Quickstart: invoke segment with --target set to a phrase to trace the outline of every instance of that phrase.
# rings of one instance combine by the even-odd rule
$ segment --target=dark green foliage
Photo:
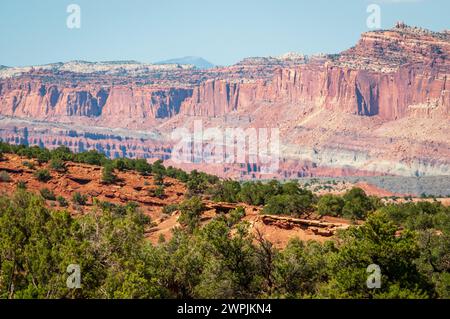
[[[160,160],[158,160],[153,163],[151,170],[154,174],[164,176],[166,174],[166,170],[162,163],[164,163]]]
[[[337,251],[330,242],[324,245],[314,242],[306,243],[294,238],[287,246],[284,250],[277,254],[274,263],[274,267],[273,276],[278,295],[288,298],[307,298],[315,295],[321,284],[327,281],[329,277],[327,270],[328,262],[332,253]]]
[[[238,199],[250,205],[265,205],[270,198],[277,195],[281,195],[281,187],[279,183],[275,181],[271,181],[270,183],[255,182],[247,182],[243,184],[240,191],[238,195]]]
[[[289,182],[282,185],[272,182],[266,186],[263,192],[264,201],[266,204],[264,208],[264,213],[268,214],[300,216],[302,214],[311,212],[316,199],[314,195],[311,191],[300,188],[297,182]]]
[[[143,235],[151,220],[139,212],[135,203],[122,206],[96,201],[93,213],[73,218],[68,213],[48,210],[41,197],[20,191],[10,198],[0,195],[0,297],[5,298],[422,298],[431,297],[448,298],[449,284],[449,210],[435,203],[421,209],[421,213],[433,216],[433,228],[417,231],[404,230],[400,233],[390,216],[402,223],[408,223],[408,216],[389,206],[371,215],[362,226],[352,227],[340,235],[340,240],[335,243],[303,242],[293,239],[284,250],[277,249],[260,234],[251,235],[247,224],[239,222],[245,211],[240,208],[199,228],[199,216],[203,209],[200,199],[193,197],[180,205],[183,224],[190,227],[175,230],[171,240],[160,240],[157,246],[149,245]],[[82,289],[71,290],[66,287],[66,269],[68,264],[80,264],[82,272]],[[367,266],[373,263],[379,265],[382,273],[382,287],[374,290],[366,288]]]
[[[24,156],[30,159],[33,158],[37,160],[40,164],[48,162],[51,158],[51,154],[49,150],[36,146],[32,146],[30,147],[26,147],[12,148],[11,151],[15,150],[18,155],[23,156]]]
[[[35,169],[35,168],[34,164],[28,161],[24,161],[22,164],[26,167],[30,169]]]
[[[189,195],[192,196],[201,195],[205,193],[209,186],[208,177],[208,175],[204,173],[193,170],[190,174],[188,180],[186,184],[189,192]]]
[[[312,205],[312,198],[309,196],[301,196],[282,194],[284,195],[277,195],[270,198],[263,211],[265,214],[284,215],[300,216],[301,215],[310,212]]]
[[[182,182],[187,182],[189,178],[189,174],[184,171],[180,169],[174,168],[172,166],[168,166],[170,167],[166,168],[166,176],[179,180]]]
[[[421,202],[417,203],[409,203],[397,205],[389,205],[382,209],[389,217],[391,219],[398,224],[413,230],[424,230],[436,227],[442,228],[439,223],[445,224],[446,223],[450,223],[448,210],[449,209],[438,203]]]
[[[117,177],[114,172],[113,164],[107,163],[103,166],[102,173],[102,177],[101,179],[103,184],[112,184],[116,182],[118,178]]]
[[[344,207],[345,203],[344,199],[342,197],[334,195],[328,194],[321,197],[320,198],[317,205],[317,210],[320,215],[325,216],[325,215],[332,216],[342,216],[342,211]]]
[[[190,198],[179,205],[170,205],[163,208],[165,215],[180,209],[179,223],[184,227],[175,229],[170,239],[161,238],[157,245],[150,244],[145,235],[152,225],[150,219],[140,212],[136,203],[131,202],[124,206],[93,200],[91,213],[74,218],[67,212],[48,210],[42,197],[28,193],[21,187],[12,197],[0,196],[0,298],[267,298],[450,298],[450,209],[436,202],[398,204],[385,206],[359,189],[350,190],[343,198],[325,194],[318,201],[313,194],[299,187],[296,182],[244,183],[221,181],[210,175],[194,171],[190,174],[170,167],[164,170],[160,162],[150,167],[154,174],[175,178],[189,183]],[[245,215],[245,209],[240,207],[199,226],[204,208],[200,197],[208,193],[216,200],[241,201],[255,205],[265,205],[265,212],[295,215],[312,210],[316,205],[319,213],[367,220],[339,233],[336,241],[307,243],[294,239],[283,249],[276,248],[260,233],[242,220]],[[51,160],[72,160],[91,163],[100,161],[103,165],[125,170],[135,170],[137,162],[144,167],[142,160],[124,159],[118,164],[94,153],[85,152],[79,157],[63,147],[50,152]],[[22,153],[29,158],[46,157],[46,152],[37,147],[13,146],[0,142],[1,152]],[[82,273],[82,289],[67,289],[67,266],[71,264],[80,264]],[[381,289],[367,289],[367,267],[371,264],[379,264],[382,275]],[[86,205],[86,195],[74,193],[73,200],[76,205]],[[61,208],[69,205],[63,197],[56,198]],[[143,168],[144,175],[149,174],[148,168]]]
[[[57,196],[56,199],[58,202],[60,207],[68,207],[68,205],[69,205],[67,201],[64,197],[60,196]]]
[[[87,196],[83,194],[78,193],[80,192],[75,192],[72,196],[72,201],[75,205],[76,204],[83,206],[86,205],[87,200]]]
[[[25,190],[27,187],[27,185],[25,181],[18,181],[17,186],[16,185],[17,190]]]
[[[229,215],[227,219],[227,223],[229,227],[231,227],[239,223],[243,217],[244,218],[246,216],[245,209],[242,207],[237,207],[237,208],[229,212]]]
[[[73,156],[75,162],[83,163],[87,164],[100,166],[104,163],[108,161],[108,160],[104,154],[102,154],[95,150],[90,150],[90,151],[78,153]]]
[[[323,296],[334,298],[401,298],[406,295],[421,298],[431,293],[432,286],[425,276],[418,269],[415,261],[420,255],[420,250],[413,232],[405,231],[398,237],[397,232],[398,228],[382,214],[376,214],[370,216],[363,226],[351,228],[343,236],[343,242],[340,246],[338,251],[330,261],[330,273],[334,275],[327,286],[322,288]],[[366,283],[367,275],[366,268],[371,264],[375,264],[380,267],[382,275],[382,284],[381,289],[367,289]]]
[[[164,185],[160,185],[155,188],[149,189],[148,191],[148,195],[152,197],[156,197],[162,199],[165,197],[165,187]]]
[[[52,179],[50,172],[48,170],[44,169],[43,169],[35,172],[34,175],[38,181],[43,182],[47,182]]]
[[[368,212],[374,211],[377,207],[374,204],[373,200],[367,196],[365,192],[360,188],[353,188],[345,194],[343,198],[345,202],[345,204],[342,210],[342,213],[345,217],[353,219],[363,219],[367,216]]]
[[[138,159],[134,161],[134,169],[140,174],[145,176],[146,175],[150,174],[152,171],[152,166],[144,159]]]
[[[170,204],[165,206],[164,205],[162,212],[164,214],[170,215],[171,214],[179,209],[179,206],[176,204]]]
[[[124,159],[120,158],[112,161],[112,163],[113,167],[119,171],[124,171],[128,168],[127,165],[127,164]]]
[[[66,172],[67,170],[67,169],[63,160],[59,159],[52,159],[50,163],[50,165],[51,169],[52,169],[59,172]]]
[[[68,147],[64,146],[59,146],[59,147],[51,151],[51,157],[53,160],[68,161],[73,161],[75,156],[74,155]]]
[[[196,197],[191,198],[186,200],[179,205],[179,209],[181,213],[179,219],[180,224],[186,227],[191,234],[199,225],[201,213],[203,212],[204,206],[200,198]]]
[[[154,178],[155,184],[160,187],[164,185],[164,176],[159,172],[157,173],[155,173]]]
[[[153,250],[145,245],[143,237],[144,221],[140,212],[131,207],[125,208],[125,215],[114,215],[110,210],[104,210],[99,213],[74,219],[67,213],[47,210],[39,197],[21,191],[11,199],[0,197],[0,272],[0,298],[155,298],[168,297],[167,290],[157,284],[154,263],[148,263],[144,268],[145,260],[152,260]],[[66,269],[69,264],[80,264],[82,280],[82,289],[69,289],[66,285],[67,274]]]
[[[225,202],[234,203],[238,201],[238,195],[241,189],[241,186],[239,182],[230,180],[225,180],[215,185],[210,189],[209,193],[211,193],[213,200],[219,202]]]
[[[48,189],[48,188],[44,188],[40,190],[40,193],[43,198],[47,200],[56,200],[56,198],[54,192]]]
[[[9,174],[5,171],[1,171],[0,174],[0,182],[10,182],[11,180],[11,178]]]

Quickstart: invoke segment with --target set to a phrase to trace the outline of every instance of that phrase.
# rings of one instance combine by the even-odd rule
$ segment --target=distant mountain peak
[[[193,56],[186,56],[184,57],[171,59],[158,62],[154,63],[159,65],[164,64],[175,64],[188,65],[192,65],[199,69],[209,69],[215,67],[215,65],[201,57]]]

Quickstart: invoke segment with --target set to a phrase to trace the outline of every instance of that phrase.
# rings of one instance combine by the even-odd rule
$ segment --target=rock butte
[[[399,24],[392,29],[364,33],[356,46],[339,54],[308,57],[292,55],[276,58],[250,58],[232,66],[203,70],[175,65],[160,67],[129,63],[125,66],[102,64],[97,66],[83,62],[28,69],[20,72],[6,68],[0,70],[0,138],[9,142],[44,145],[50,148],[63,144],[76,151],[95,148],[112,156],[123,156],[168,159],[174,142],[169,139],[172,129],[183,126],[191,128],[194,119],[202,119],[205,127],[276,127],[280,129],[282,145],[280,172],[271,176],[261,175],[259,165],[183,165],[185,169],[196,168],[223,176],[238,178],[295,178],[305,176],[388,175],[412,176],[417,175],[450,175],[450,92],[448,88],[450,35]]]

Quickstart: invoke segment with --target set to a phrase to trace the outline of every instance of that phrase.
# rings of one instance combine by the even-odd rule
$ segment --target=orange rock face
[[[438,33],[398,24],[394,29],[364,33],[355,47],[336,55],[328,55],[290,60],[271,58],[247,59],[233,66],[207,70],[177,69],[166,71],[153,71],[144,75],[123,75],[85,74],[46,70],[28,72],[19,76],[0,79],[0,115],[17,118],[27,118],[29,122],[18,124],[3,121],[0,127],[0,138],[14,143],[25,142],[53,147],[62,143],[76,151],[95,148],[113,157],[117,156],[169,158],[174,142],[169,138],[173,129],[184,126],[191,128],[194,119],[202,119],[206,127],[279,128],[282,142],[281,169],[277,177],[293,177],[331,175],[371,175],[376,174],[409,175],[450,175],[450,92],[448,88],[450,41],[449,33]],[[242,167],[209,167],[201,164],[196,168],[213,170],[221,176],[258,178],[258,170],[244,169],[247,175],[242,176]],[[36,130],[36,120],[45,121]],[[44,124],[49,122],[58,123],[53,126]],[[118,133],[118,128],[127,129]]]

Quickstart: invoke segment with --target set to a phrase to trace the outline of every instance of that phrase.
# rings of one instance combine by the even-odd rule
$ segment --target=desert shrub
[[[56,197],[53,191],[52,191],[47,188],[42,188],[40,191],[41,196],[45,199],[48,200],[56,200]]]
[[[345,204],[342,210],[342,213],[345,217],[353,219],[363,219],[367,216],[369,212],[374,211],[375,209],[374,205],[370,197],[366,195],[366,193],[360,188],[353,188],[346,193],[343,197]]]
[[[31,162],[27,161],[23,161],[25,162],[22,162],[22,165],[30,169],[35,169],[35,165]]]
[[[166,171],[165,167],[163,166],[163,162],[160,160],[158,160],[154,162],[151,169],[154,174],[159,174],[163,176],[165,175]]]
[[[62,207],[68,207],[68,205],[69,205],[67,201],[64,197],[60,196],[57,196],[56,199],[58,202],[61,208]]]
[[[326,194],[319,199],[317,206],[318,213],[323,216],[327,215],[330,216],[340,216],[342,215],[342,211],[345,204],[344,200],[342,197],[330,194]]]
[[[114,160],[113,160],[112,164],[114,168],[121,172],[126,170],[127,169],[127,165],[123,158],[119,158]]]
[[[52,179],[50,172],[48,170],[44,169],[43,169],[35,172],[34,175],[38,181],[43,182],[47,182]]]
[[[27,186],[25,181],[18,181],[17,185],[16,186],[17,189],[20,190],[24,190],[28,187]]]
[[[51,169],[52,169],[59,172],[66,172],[67,170],[67,169],[63,160],[59,159],[52,159],[50,163],[50,165]]]
[[[46,163],[50,160],[51,156],[49,151],[47,149],[43,149],[39,148],[39,151],[35,152],[37,153],[35,156],[36,160],[41,164]]]
[[[181,213],[179,219],[180,224],[186,227],[188,231],[192,233],[200,224],[200,218],[202,213],[204,209],[204,206],[200,198],[196,197],[191,198],[184,201],[179,205],[179,209]]]
[[[145,176],[146,175],[150,174],[152,171],[152,166],[144,159],[137,159],[136,161],[135,159],[134,169],[140,174]]]
[[[5,171],[1,171],[0,174],[0,182],[10,182],[11,180],[11,178],[9,174]]]
[[[265,205],[269,199],[275,196],[283,194],[282,185],[277,181],[273,180],[268,183],[256,182],[247,182],[243,184],[239,193],[237,197],[239,200],[251,205]]]
[[[170,204],[165,206],[164,205],[162,212],[164,214],[170,215],[171,214],[180,208],[178,206],[177,204]]]
[[[183,182],[187,182],[189,178],[189,174],[184,171],[180,169],[175,168],[171,166],[170,166],[166,168],[166,176],[168,176],[174,178]]]
[[[441,203],[420,202],[416,203],[392,204],[382,208],[381,211],[385,212],[390,219],[397,224],[413,230],[421,231],[436,228],[444,230],[446,225],[450,225],[450,208],[446,208]],[[448,227],[450,231],[450,226],[448,226]]]
[[[219,182],[219,179],[215,176],[210,175],[202,172],[198,172],[197,170],[193,170],[189,175],[186,185],[188,189],[188,196],[199,196],[205,194],[208,189],[212,186]]]
[[[83,206],[86,205],[87,200],[87,196],[83,194],[78,193],[80,192],[75,192],[72,196],[72,201],[75,205],[76,204]]]
[[[258,186],[256,190],[259,194],[259,200],[266,204],[264,208],[264,213],[269,214],[298,216],[304,213],[307,213],[311,211],[316,200],[315,195],[310,191],[299,187],[298,182],[289,182],[281,185],[273,181],[266,185]]]
[[[339,240],[324,242],[304,242],[294,238],[284,249],[277,248],[258,234],[250,233],[247,222],[238,222],[244,212],[240,208],[198,227],[202,206],[199,198],[193,197],[182,204],[184,227],[174,229],[173,236],[150,246],[144,235],[150,220],[144,216],[135,203],[120,205],[96,203],[96,214],[88,214],[72,217],[69,212],[49,209],[41,197],[22,190],[13,195],[0,195],[0,298],[253,298],[449,298],[450,285],[448,256],[449,238],[449,209],[437,205],[412,208],[400,205],[395,213],[390,205],[370,214],[364,224],[350,227],[337,235]],[[70,263],[80,264],[83,270],[83,289],[67,289],[65,270]],[[433,229],[408,230],[408,212],[412,209],[415,214],[432,216]],[[367,267],[371,264],[378,264],[383,272],[381,289],[367,289]],[[404,226],[400,232],[397,224],[390,219],[394,215]],[[187,227],[192,223],[194,231]]]
[[[214,201],[234,203],[238,201],[238,195],[241,190],[241,186],[239,182],[230,180],[225,180],[213,186],[209,191]]]
[[[245,209],[242,207],[237,207],[237,208],[229,212],[229,215],[227,219],[227,223],[229,227],[231,227],[239,223],[243,217],[244,218],[246,216]]]
[[[62,145],[55,149],[50,152],[51,153],[51,157],[53,160],[68,161],[73,161],[75,156],[74,155],[68,147]]]
[[[158,186],[155,190],[154,194],[156,198],[157,197],[160,198],[164,198],[165,194],[165,190],[164,186]]]
[[[74,161],[87,164],[101,166],[105,161],[106,163],[107,159],[105,155],[98,152],[99,151],[93,150],[92,150],[84,152],[78,153],[74,155]]]
[[[155,173],[154,178],[155,184],[159,186],[163,186],[164,184],[164,178],[163,174],[159,173],[161,172],[156,172],[158,173]]]
[[[116,182],[117,181],[117,177],[114,173],[114,170],[113,165],[109,164],[105,164],[102,170],[102,178],[101,176],[102,183],[107,184],[112,184]]]
[[[312,208],[312,197],[305,195],[292,195],[285,194],[273,196],[269,199],[263,211],[265,214],[284,215],[299,216],[302,214],[310,212]]]

